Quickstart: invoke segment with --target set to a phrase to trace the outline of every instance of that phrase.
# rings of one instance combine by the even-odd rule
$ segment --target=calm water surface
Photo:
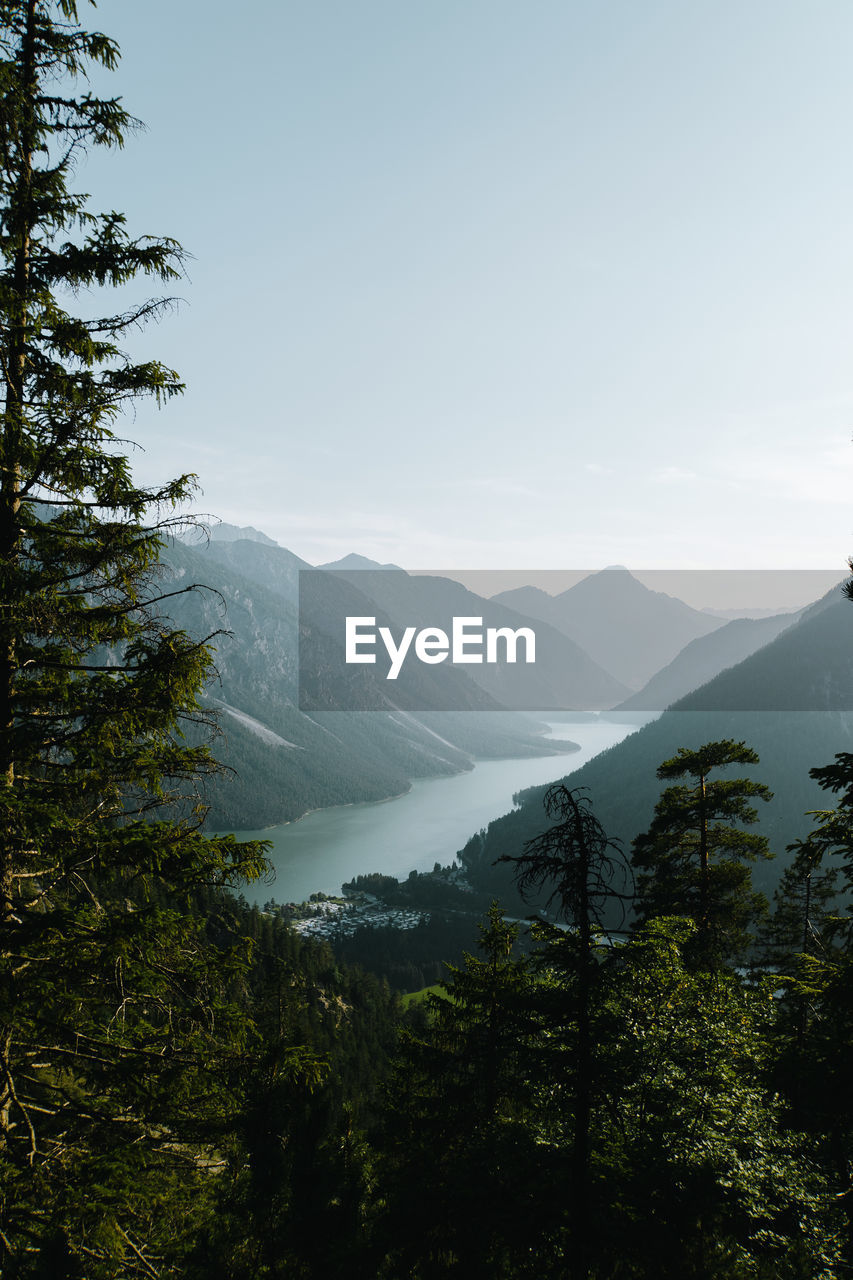
[[[478,762],[472,771],[446,778],[414,780],[410,792],[392,800],[319,810],[295,822],[261,831],[241,832],[242,837],[261,837],[272,842],[269,858],[274,868],[275,880],[247,886],[244,894],[252,902],[305,900],[314,891],[339,894],[341,884],[359,874],[379,871],[402,878],[412,869],[431,871],[436,861],[446,866],[474,833],[513,808],[513,794],[530,786],[549,783],[580,767],[593,756],[617,743],[640,726],[636,724],[601,722],[551,725],[552,736],[572,740],[582,748],[568,755]]]

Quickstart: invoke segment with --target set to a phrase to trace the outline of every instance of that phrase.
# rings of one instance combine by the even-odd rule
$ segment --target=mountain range
[[[311,566],[282,547],[246,537],[191,544],[175,541],[163,554],[163,591],[200,583],[202,587],[167,601],[170,620],[195,637],[210,636],[219,677],[206,695],[209,707],[217,713],[222,732],[215,753],[230,772],[208,784],[209,824],[213,829],[257,829],[296,818],[315,808],[383,799],[406,792],[413,778],[451,774],[472,768],[474,759],[559,754],[573,749],[573,743],[543,738],[543,726],[528,718],[498,709],[493,699],[461,672],[452,673],[464,691],[453,704],[454,711],[442,711],[425,694],[415,712],[388,700],[383,711],[299,710],[299,575]],[[352,592],[351,584],[328,575],[338,596]],[[497,708],[477,715],[458,707]],[[358,609],[369,607],[362,597]]]
[[[724,620],[692,608],[678,599],[646,587],[624,568],[614,567],[590,575],[557,596],[551,596],[536,587],[523,587],[501,593],[493,599],[531,617],[547,622],[593,655],[599,664],[633,690],[638,690],[690,642],[721,627]]]
[[[759,754],[788,759],[792,770],[832,758],[832,740],[846,741],[846,722],[837,718],[853,683],[845,630],[846,607],[837,594],[800,614],[726,622],[643,586],[625,570],[605,570],[555,598],[529,587],[487,600],[446,577],[415,575],[353,555],[310,572],[313,566],[253,529],[223,526],[205,542],[174,542],[164,555],[165,590],[198,582],[207,588],[171,599],[170,617],[193,636],[213,635],[219,678],[207,696],[224,732],[216,753],[232,772],[208,790],[212,828],[256,829],[295,818],[314,808],[380,799],[406,791],[412,779],[470,770],[475,759],[563,753],[573,744],[542,737],[542,725],[519,712],[570,707],[587,713],[617,706],[615,714],[676,704],[673,710],[572,777],[593,784],[619,835],[629,839],[646,822],[654,802],[656,765],[690,735],[776,738]],[[411,678],[393,686],[366,666],[341,673],[340,617],[353,608],[398,631],[404,626],[448,626],[452,616],[480,616],[488,626],[536,627],[537,665],[509,672],[474,666],[414,669]],[[537,797],[531,797],[509,819],[515,835],[541,828]],[[483,870],[508,819],[491,824],[482,857],[465,856]],[[606,662],[586,652],[569,627],[602,646]],[[317,597],[300,618],[300,574]],[[754,711],[748,729],[738,736],[731,728],[733,714]],[[636,694],[629,690],[656,661],[660,664]],[[306,681],[315,680],[314,705],[305,706]],[[774,716],[784,716],[785,729],[768,730]],[[836,729],[824,732],[827,714],[837,717]],[[314,656],[299,668],[299,649]],[[792,730],[793,711],[806,718]]]
[[[484,599],[452,579],[435,575],[413,575],[385,568],[371,571],[361,570],[303,575],[302,625],[313,626],[314,633],[343,635],[345,615],[365,612],[395,622],[399,633],[404,623],[419,629],[437,627],[450,634],[453,618],[479,618],[482,628],[535,629],[535,662],[491,665],[482,661],[461,667],[447,664],[426,668],[435,678],[451,685],[440,702],[442,709],[462,708],[460,678],[486,695],[492,707],[543,712],[566,709],[595,710],[613,706],[628,693],[626,685],[599,665],[582,647],[552,625],[528,617],[494,600]],[[393,693],[379,668],[360,668],[362,673],[375,671],[376,706],[390,694],[396,701],[401,692],[399,679]],[[344,595],[347,587],[373,603],[360,609]],[[312,609],[304,608],[305,584],[309,584]],[[419,664],[408,664],[409,681]],[[465,697],[476,706],[475,695],[470,691]],[[414,706],[425,706],[414,690],[415,698]]]

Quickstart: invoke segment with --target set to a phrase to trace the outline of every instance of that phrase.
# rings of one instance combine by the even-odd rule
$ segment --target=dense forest
[[[265,873],[264,844],[204,835],[203,783],[219,774],[208,704],[213,638],[186,633],[170,620],[170,599],[199,590],[162,574],[161,555],[195,482],[187,475],[153,489],[135,485],[116,425],[140,396],[163,402],[182,390],[178,374],[155,361],[133,364],[120,340],[166,305],[149,299],[84,317],[66,309],[81,292],[150,278],[167,288],[180,274],[184,254],[172,239],[132,238],[120,213],[93,214],[70,186],[81,150],[121,145],[135,124],[117,99],[99,99],[80,86],[87,66],[114,67],[119,51],[107,36],[81,28],[74,0],[0,0],[0,367],[4,391],[0,462],[0,1265],[8,1280],[48,1280],[477,1277],[828,1279],[853,1270],[853,1108],[850,1072],[853,1011],[853,753],[810,762],[825,808],[805,821],[771,904],[751,880],[771,849],[753,827],[757,804],[771,803],[753,744],[726,736],[681,742],[653,762],[663,789],[631,848],[615,840],[585,793],[557,784],[545,793],[535,826],[502,865],[520,902],[545,903],[550,914],[519,926],[495,902],[466,949],[470,920],[375,940],[374,974],[324,943],[301,939],[277,911],[249,908],[240,890]],[[440,989],[406,1004],[396,990],[442,974]],[[417,877],[409,887],[384,886],[415,901],[430,891]]]
[[[440,989],[404,1009],[386,980],[347,965],[327,944],[302,940],[272,911],[259,912],[223,888],[168,893],[155,877],[135,890],[120,879],[89,880],[101,913],[123,940],[99,960],[76,949],[74,1007],[62,1012],[78,1042],[65,1070],[48,1070],[36,1057],[33,1035],[57,1028],[58,993],[46,1011],[20,1007],[15,1049],[33,1065],[17,1074],[3,1167],[4,1272],[24,1276],[347,1276],[826,1277],[846,1274],[850,1261],[850,914],[838,906],[851,877],[853,760],[846,756],[819,774],[841,797],[798,848],[772,909],[751,889],[749,861],[767,852],[747,829],[758,784],[714,775],[720,755],[750,756],[744,745],[723,741],[663,762],[662,778],[710,757],[712,762],[663,794],[654,823],[636,844],[633,871],[580,795],[554,787],[541,830],[513,869],[524,892],[545,891],[561,924],[534,921],[524,947],[496,904],[482,920],[479,941],[446,974]],[[630,896],[634,920],[617,933],[601,922]],[[413,937],[411,966],[397,968],[401,986],[422,958]],[[449,954],[459,941],[441,931],[430,940]],[[388,941],[376,930],[377,956]]]

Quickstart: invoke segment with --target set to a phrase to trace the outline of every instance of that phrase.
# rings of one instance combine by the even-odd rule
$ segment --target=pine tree
[[[633,862],[638,871],[638,917],[642,921],[661,916],[687,916],[697,924],[695,951],[702,962],[739,956],[750,941],[749,930],[766,912],[766,899],[752,889],[748,861],[771,857],[766,837],[743,829],[756,821],[757,812],[749,802],[754,799],[771,800],[769,788],[748,778],[709,779],[711,772],[732,765],[758,764],[758,755],[742,742],[721,739],[694,750],[682,748],[656,770],[659,779],[691,778],[691,782],[666,788],[657,804],[649,830],[634,839]]]
[[[784,973],[788,973],[800,967],[802,961],[825,955],[831,947],[840,923],[837,900],[840,866],[823,866],[824,857],[830,851],[818,828],[814,833],[787,846],[787,852],[794,856],[783,873],[773,899],[773,912],[761,930],[760,939],[765,962]],[[825,826],[824,837],[830,833]]]
[[[571,1217],[568,1273],[579,1280],[587,1280],[592,1250],[592,1113],[599,1075],[594,1016],[601,1003],[602,967],[595,950],[602,937],[608,937],[616,915],[624,923],[625,910],[633,895],[630,868],[617,843],[610,839],[593,812],[587,797],[558,783],[547,790],[543,804],[554,824],[526,843],[522,855],[501,859],[514,864],[517,886],[523,898],[548,886],[548,906],[557,905],[559,916],[570,928],[566,932],[544,921],[534,926],[534,934],[543,945],[537,961],[552,980],[543,982],[540,989],[554,1033],[552,1079],[562,1076],[570,1081],[567,1110],[571,1113]]]
[[[553,1275],[546,1262],[548,1214],[542,1189],[544,1147],[535,1122],[535,1062],[539,1025],[531,1000],[531,976],[526,959],[513,954],[519,927],[505,921],[495,903],[481,929],[478,957],[466,953],[463,967],[452,966],[442,994],[428,996],[426,1026],[405,1036],[386,1107],[381,1184],[384,1203],[378,1240],[388,1255],[378,1274],[391,1276],[503,1278]]]
[[[216,1163],[211,1137],[230,1092],[221,1039],[232,1034],[235,1054],[248,1032],[235,1001],[244,964],[236,939],[229,964],[185,908],[194,887],[228,883],[262,867],[261,847],[202,837],[198,804],[167,820],[164,803],[215,767],[206,745],[188,745],[183,731],[206,720],[200,694],[212,662],[209,646],[171,627],[157,556],[179,505],[193,490],[193,477],[183,476],[155,489],[136,486],[117,431],[125,408],[142,396],[160,404],[182,390],[177,374],[155,361],[135,363],[121,350],[122,337],[170,304],[162,299],[86,317],[69,309],[79,294],[147,277],[166,286],[181,274],[182,250],[172,239],[132,238],[121,213],[94,214],[71,185],[78,157],[89,146],[120,147],[136,123],[117,99],[99,99],[84,89],[87,66],[115,67],[119,51],[109,37],[80,28],[75,0],[0,0],[0,372],[5,397],[0,422],[0,1152],[0,1259],[8,1275],[150,1275],[157,1264],[154,1222],[161,1216],[161,1242],[176,1234],[168,1205],[181,1217]]]
[[[620,950],[608,992],[613,1018],[600,1052],[607,1065],[607,1092],[596,1111],[597,1172],[606,1206],[594,1239],[598,1256],[593,1274],[667,1280],[739,1280],[747,1276],[800,1280],[839,1275],[842,1220],[833,1182],[811,1143],[786,1129],[783,1106],[767,1079],[778,983],[746,983],[731,969],[702,970],[684,960],[685,945],[697,927],[686,919],[650,919]]]
[[[805,915],[802,953],[786,985],[786,995],[781,1003],[779,1064],[777,1074],[790,1101],[792,1123],[810,1132],[834,1171],[837,1201],[846,1215],[846,1266],[853,1265],[853,1099],[850,1046],[853,1041],[853,802],[853,753],[839,752],[832,764],[809,770],[820,786],[838,797],[835,809],[813,811],[814,828],[800,845],[795,867],[805,861],[811,872],[811,891],[805,900],[801,889],[801,915]],[[814,889],[832,890],[839,883],[835,909],[831,914]]]

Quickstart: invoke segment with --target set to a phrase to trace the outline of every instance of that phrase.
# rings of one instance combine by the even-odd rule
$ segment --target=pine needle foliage
[[[665,916],[686,916],[698,925],[693,948],[700,963],[735,959],[746,951],[752,940],[750,930],[767,912],[766,898],[752,889],[749,861],[772,857],[766,837],[746,829],[758,819],[752,800],[770,801],[772,794],[766,786],[747,777],[711,778],[711,774],[726,767],[758,764],[758,755],[744,743],[721,739],[695,749],[683,748],[659,766],[656,777],[663,780],[687,780],[665,789],[657,803],[650,828],[633,841],[633,864],[637,871],[638,917],[641,922]]]
[[[171,300],[146,296],[123,310],[100,306],[101,290],[146,279],[159,290],[179,280],[185,255],[174,239],[131,236],[122,213],[95,213],[72,185],[79,156],[89,147],[121,147],[137,124],[118,98],[98,98],[88,89],[87,68],[115,68],[119,49],[108,36],[82,28],[75,0],[0,0],[0,739],[0,1265],[4,1275],[161,1275],[174,1221],[198,1202],[218,1163],[213,1135],[228,1103],[222,1045],[238,1056],[250,1032],[237,1001],[248,955],[240,944],[215,948],[185,908],[195,887],[227,884],[263,869],[262,847],[202,836],[200,803],[166,818],[164,804],[216,768],[202,734],[183,731],[207,722],[200,694],[211,671],[210,647],[172,627],[157,556],[195,482],[188,474],[155,488],[136,485],[119,431],[124,412],[142,398],[160,406],[183,389],[177,373],[156,361],[135,362],[121,347],[130,331],[161,314]]]

